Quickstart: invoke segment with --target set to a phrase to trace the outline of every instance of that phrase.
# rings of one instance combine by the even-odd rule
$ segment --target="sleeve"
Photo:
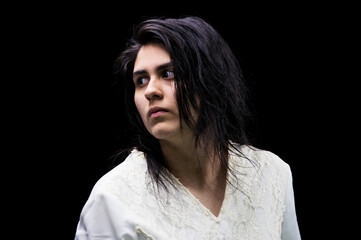
[[[287,183],[286,198],[285,203],[286,207],[284,213],[282,227],[282,240],[299,240],[301,239],[296,213],[294,197],[292,174],[290,168],[288,168],[289,174],[288,180]]]
[[[113,195],[101,193],[103,194],[95,194],[91,195],[82,210],[75,234],[75,240],[111,240],[129,240],[138,239],[136,229],[134,225],[134,221],[131,221],[132,218],[126,206],[122,205]]]

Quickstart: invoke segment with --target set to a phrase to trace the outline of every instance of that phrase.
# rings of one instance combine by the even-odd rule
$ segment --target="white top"
[[[143,153],[135,150],[120,164],[104,175],[95,185],[89,197],[82,210],[75,237],[76,240],[102,239],[120,239],[124,240],[139,239],[170,240],[210,240],[214,239],[245,240],[266,240],[270,239],[295,240],[301,239],[296,215],[291,171],[289,165],[282,160],[276,155],[268,151],[242,146],[241,150],[248,158],[256,162],[258,166],[252,165],[247,159],[238,157],[230,152],[230,165],[237,175],[237,179],[229,175],[224,200],[218,217],[215,216],[197,199],[173,176],[177,190],[169,186],[169,194],[163,189],[156,190],[155,184],[152,184]]]

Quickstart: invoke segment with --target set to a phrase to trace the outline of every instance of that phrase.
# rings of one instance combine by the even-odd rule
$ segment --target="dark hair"
[[[183,120],[195,132],[197,148],[205,143],[212,143],[206,145],[214,147],[208,151],[214,154],[221,160],[221,169],[226,175],[229,171],[228,156],[229,150],[237,152],[235,145],[248,145],[249,141],[246,132],[247,119],[251,116],[247,104],[247,88],[238,61],[227,43],[211,25],[199,17],[187,16],[180,18],[151,18],[142,22],[135,27],[131,38],[127,43],[125,49],[116,60],[114,65],[117,76],[122,83],[126,107],[130,122],[134,128],[136,139],[133,147],[144,152],[147,160],[148,171],[157,184],[166,187],[165,181],[171,182],[158,140],[147,131],[137,110],[134,101],[134,85],[132,79],[134,64],[138,52],[142,46],[151,43],[161,43],[168,52],[172,61],[175,75],[176,89],[176,98],[179,110],[181,124]],[[191,117],[190,111],[192,107],[200,114],[196,122]]]

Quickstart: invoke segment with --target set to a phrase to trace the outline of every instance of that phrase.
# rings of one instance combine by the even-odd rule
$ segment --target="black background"
[[[11,53],[9,60],[13,68],[8,82],[14,87],[15,93],[8,99],[12,102],[10,115],[15,118],[8,120],[16,127],[10,128],[11,140],[15,145],[11,158],[24,177],[14,190],[21,195],[17,208],[21,212],[30,211],[23,219],[23,224],[30,227],[32,235],[63,239],[73,239],[81,210],[95,182],[112,167],[112,156],[119,148],[127,143],[126,129],[128,124],[123,106],[112,85],[114,79],[112,64],[123,48],[133,25],[148,16],[169,16],[196,15],[202,17],[215,27],[230,45],[239,60],[252,93],[251,97],[255,116],[254,130],[255,134],[254,143],[257,147],[272,151],[290,164],[293,175],[296,207],[302,239],[314,239],[315,235],[323,235],[331,230],[321,226],[330,221],[330,208],[335,215],[342,210],[328,204],[340,191],[330,172],[341,166],[340,155],[337,150],[346,139],[339,136],[339,118],[349,114],[339,99],[344,99],[345,73],[339,70],[346,60],[342,54],[348,50],[348,22],[345,17],[353,17],[348,8],[342,8],[336,5],[295,3],[291,4],[218,4],[197,5],[178,2],[155,5],[140,3],[128,3],[124,5],[88,4],[80,5],[68,4],[13,7],[14,14],[7,18],[9,33],[6,39],[10,41],[7,48]],[[20,214],[14,214],[16,220]]]

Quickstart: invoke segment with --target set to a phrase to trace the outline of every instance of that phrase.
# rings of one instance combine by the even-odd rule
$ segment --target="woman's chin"
[[[178,135],[179,137],[179,128],[177,128],[170,126],[154,126],[150,131],[151,134],[156,138],[160,140],[164,140],[171,139]],[[157,124],[160,125],[162,124]]]

